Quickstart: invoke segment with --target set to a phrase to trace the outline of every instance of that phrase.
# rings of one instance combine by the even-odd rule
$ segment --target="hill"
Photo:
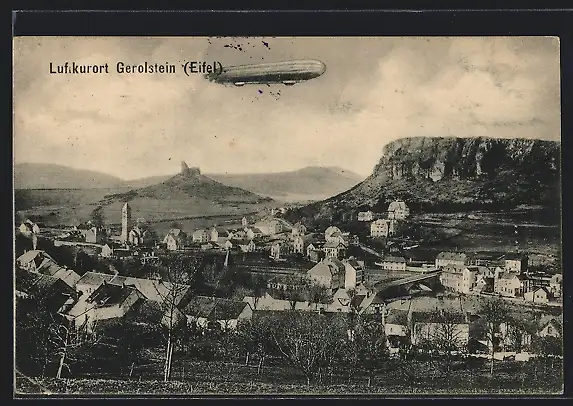
[[[293,213],[294,217],[314,219],[330,219],[365,208],[370,208],[381,212],[385,211],[389,202],[397,198],[405,200],[413,211],[448,211],[486,209],[499,210],[525,204],[538,205],[558,209],[560,202],[560,143],[551,141],[516,139],[437,137],[411,137],[393,141],[385,146],[381,159],[369,177],[349,190],[326,200],[308,205]]]
[[[59,165],[51,164],[23,163],[14,165],[14,189],[75,189],[98,188],[114,188],[122,186],[123,181],[114,176],[94,171],[84,170]]]
[[[158,184],[114,194],[108,195],[99,204],[103,210],[104,217],[114,223],[118,222],[121,209],[123,202],[129,201],[134,213],[152,222],[201,216],[226,215],[244,213],[256,210],[260,205],[271,202],[272,199],[258,195],[243,189],[224,185],[202,174],[198,168],[189,168],[186,163],[182,161],[182,168],[180,173]]]
[[[345,191],[359,183],[363,178],[352,172],[336,167],[306,167],[299,170],[287,172],[252,174],[213,174],[209,176],[218,181],[227,185],[238,187],[263,195],[272,197],[276,199],[288,199],[296,196],[301,198],[321,200]]]
[[[273,198],[289,201],[299,201],[322,200],[347,190],[361,181],[362,177],[347,170],[335,167],[307,167],[295,171],[275,173],[247,174],[207,174],[206,178],[217,181],[223,184]],[[172,175],[160,175],[125,181],[114,176],[93,171],[79,170],[59,165],[23,163],[15,165],[15,189],[99,189],[110,188],[127,190],[132,189],[141,189],[161,184],[171,179]]]

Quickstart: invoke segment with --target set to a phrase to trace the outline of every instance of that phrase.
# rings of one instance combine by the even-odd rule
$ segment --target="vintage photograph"
[[[560,42],[554,37],[22,37],[13,37],[14,301],[14,396],[149,395],[225,396],[244,395],[429,395],[561,394],[563,390],[563,297],[561,231],[561,165]]]

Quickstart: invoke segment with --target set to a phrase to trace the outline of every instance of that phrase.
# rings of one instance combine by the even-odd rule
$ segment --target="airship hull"
[[[224,67],[220,73],[214,73],[206,75],[209,80],[216,83],[227,84],[233,84],[240,86],[247,84],[261,84],[282,83],[289,85],[315,78],[322,75],[325,71],[326,67],[322,62],[313,60],[304,60],[302,61],[293,61],[273,63],[269,63]]]

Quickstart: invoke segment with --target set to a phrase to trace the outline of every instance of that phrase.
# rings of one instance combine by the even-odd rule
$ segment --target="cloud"
[[[559,110],[559,58],[557,40],[549,38],[266,38],[267,48],[259,38],[16,38],[14,55],[15,161],[55,163],[110,173],[125,179],[177,172],[180,159],[207,172],[262,172],[292,170],[309,165],[340,166],[367,176],[380,158],[383,147],[388,141],[407,136],[479,136],[560,139]],[[221,60],[225,65],[305,58],[320,59],[328,66],[324,76],[295,86],[262,86],[226,87],[206,81],[199,75],[56,75],[49,75],[49,62],[108,63],[112,67],[118,61],[136,64],[150,62],[179,64],[189,60]]]

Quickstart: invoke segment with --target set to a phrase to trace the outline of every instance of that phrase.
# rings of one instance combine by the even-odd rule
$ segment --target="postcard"
[[[434,395],[558,394],[563,392],[563,290],[561,256],[560,70],[559,39],[554,37],[31,37],[14,37],[14,354],[14,396],[119,396],[353,395],[372,394],[381,396]]]

